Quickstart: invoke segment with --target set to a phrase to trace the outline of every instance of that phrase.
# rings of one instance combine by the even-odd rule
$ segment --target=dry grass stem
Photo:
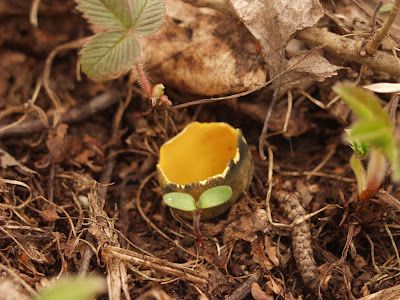
[[[105,252],[111,256],[120,260],[138,265],[145,268],[154,269],[161,272],[177,277],[183,280],[188,280],[195,283],[204,285],[209,282],[205,279],[208,278],[207,273],[202,273],[198,271],[182,266],[178,264],[171,263],[165,260],[158,259],[153,257],[143,255],[135,253],[131,251],[119,248],[108,246],[107,245],[104,249]]]

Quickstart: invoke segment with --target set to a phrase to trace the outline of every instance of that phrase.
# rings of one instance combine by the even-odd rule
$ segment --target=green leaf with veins
[[[128,30],[132,27],[133,23],[133,19],[132,10],[136,1],[126,0],[76,0],[78,6],[78,10],[82,12],[84,17],[92,24],[98,26],[105,27],[110,30]]]
[[[185,193],[175,192],[171,192],[173,193],[168,193],[163,196],[163,199],[166,205],[170,207],[185,211],[195,211],[197,208],[195,203],[195,199],[190,195]]]
[[[206,191],[200,196],[199,200],[200,208],[204,209],[218,206],[229,201],[232,196],[232,190],[230,186],[224,185],[225,186],[220,186],[212,188]]]
[[[82,12],[84,17],[91,23],[98,26],[104,27],[109,30],[132,30],[137,34],[143,35],[157,32],[162,25],[165,15],[165,7],[162,0],[76,0],[78,5],[78,9]]]
[[[165,16],[165,6],[163,0],[76,0],[79,9],[87,20],[94,25],[99,26],[111,31],[103,33],[97,35],[85,45],[82,51],[80,60],[83,70],[87,75],[96,79],[109,79],[129,70],[137,61],[141,53],[139,41],[134,35],[147,35],[157,32],[162,26]]]
[[[80,53],[81,57],[80,61],[82,66],[82,69],[88,76],[100,79],[109,76],[116,76],[123,72],[128,71],[136,62],[138,57],[141,53],[140,44],[136,37],[132,35],[128,35],[125,31],[111,31],[95,35],[84,47]]]
[[[133,6],[132,10],[133,20],[132,29],[135,34],[142,35],[146,35],[154,33],[158,31],[161,27],[163,23],[165,15],[165,8],[164,4],[162,0],[142,0],[140,1],[133,1]]]

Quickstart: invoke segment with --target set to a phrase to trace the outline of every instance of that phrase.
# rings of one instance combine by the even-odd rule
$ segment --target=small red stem
[[[151,85],[144,71],[142,66],[139,61],[136,64],[136,69],[139,77],[139,81],[141,85],[143,90],[148,98],[151,98],[152,96],[152,90]]]
[[[198,209],[193,212],[193,225],[194,229],[198,244],[201,248],[203,245],[203,243],[201,239],[200,228],[200,216],[201,212],[200,209]]]

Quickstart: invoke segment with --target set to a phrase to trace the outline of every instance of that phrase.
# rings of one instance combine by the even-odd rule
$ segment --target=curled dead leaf
[[[245,27],[232,18],[210,9],[199,9],[175,0],[166,0],[167,12],[166,21],[160,33],[152,36],[141,37],[144,46],[143,57],[154,81],[162,81],[165,86],[174,88],[184,93],[207,95],[211,96],[223,94],[236,93],[255,88],[262,85],[266,79],[266,74],[262,59],[259,54],[258,44]]]
[[[48,222],[53,222],[59,219],[60,218],[57,212],[53,209],[47,209],[43,211],[42,212],[41,214],[43,219]]]

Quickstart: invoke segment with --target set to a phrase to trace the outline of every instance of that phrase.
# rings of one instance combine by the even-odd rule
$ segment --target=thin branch
[[[373,37],[367,44],[364,49],[368,55],[371,55],[376,52],[383,39],[385,38],[389,31],[398,13],[400,5],[400,0],[395,0],[392,8],[389,15],[386,19],[381,28],[377,29],[377,30]]]
[[[111,256],[117,259],[135,264],[145,268],[149,268],[190,281],[199,284],[204,285],[208,283],[207,278],[208,273],[202,273],[182,266],[178,264],[173,264],[167,261],[139,254],[128,250],[107,245],[104,247],[104,251]]]
[[[75,123],[84,120],[93,115],[113,105],[118,101],[118,97],[115,95],[107,93],[97,96],[92,99],[87,103],[81,106],[75,106],[61,117],[61,122],[68,124]],[[5,137],[30,134],[40,132],[44,130],[45,126],[41,119],[36,119],[38,120],[27,121],[17,124],[14,126],[10,127],[6,125],[0,127],[0,139]],[[53,116],[48,116],[48,122],[52,123]]]
[[[244,282],[236,289],[234,291],[231,295],[224,299],[227,300],[237,300],[246,299],[246,298],[249,294],[250,293],[252,284],[259,281],[261,277],[262,273],[261,270],[257,270],[255,273],[251,274],[249,278]]]
[[[295,37],[301,41],[315,45],[324,45],[323,50],[340,57],[343,61],[351,61],[368,66],[374,70],[385,72],[391,75],[400,76],[400,66],[395,56],[389,54],[382,51],[377,51],[375,56],[360,56],[360,48],[357,41],[332,33],[320,28],[311,27],[298,31],[295,36]]]

